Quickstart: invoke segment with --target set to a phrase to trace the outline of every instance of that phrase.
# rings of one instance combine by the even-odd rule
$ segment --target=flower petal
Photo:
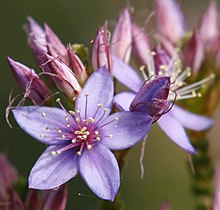
[[[116,159],[111,151],[105,147],[100,145],[101,144],[97,144],[95,147],[90,150],[84,150],[83,154],[79,161],[79,170],[81,175],[91,190],[100,198],[113,201],[118,191],[120,183],[120,177],[118,164],[116,160]]]
[[[191,144],[188,138],[184,129],[180,123],[169,113],[168,113],[164,115],[158,120],[158,123],[161,128],[170,138],[170,139],[184,150],[189,153],[192,154],[196,153],[196,151]]]
[[[101,133],[101,136],[105,136],[101,139],[100,143],[104,144],[107,147],[112,150],[120,150],[128,148],[134,145],[143,139],[148,132],[149,129],[152,123],[152,118],[148,115],[146,115],[140,112],[128,112],[124,111],[126,112],[120,112],[110,115],[103,124],[99,126],[100,128],[99,132]]]
[[[190,129],[194,130],[199,131],[207,129],[213,125],[213,120],[208,117],[203,116],[192,113],[183,109],[178,106],[175,105],[170,112],[170,114],[174,117],[185,127],[189,129]]]
[[[138,92],[143,83],[142,79],[139,76],[135,70],[133,69],[128,65],[116,57],[114,56],[112,56],[113,62],[113,68],[112,72],[114,77],[123,84],[135,92]]]
[[[123,92],[116,95],[115,95],[114,99],[116,103],[120,105],[124,110],[129,111],[129,107],[131,103],[135,97],[136,94],[132,92],[128,91],[127,92]]]
[[[82,91],[77,98],[75,108],[76,111],[81,109],[81,116],[83,119],[87,119],[94,116],[96,112],[98,107],[99,106],[96,105],[101,104],[102,108],[106,108],[111,109],[112,102],[113,96],[113,82],[111,74],[110,74],[108,69],[105,66],[97,70],[90,76],[85,85]],[[96,115],[96,119],[98,119],[103,115],[103,111],[99,110]],[[108,116],[107,113],[106,116]]]
[[[66,121],[66,116],[67,118],[68,113],[62,110],[63,109],[49,107],[31,106],[27,106],[23,107],[20,107],[16,109],[12,110],[15,118],[17,122],[23,130],[37,140],[46,144],[59,144],[63,143],[62,134],[66,133],[65,132],[69,133],[69,128],[67,126],[68,121]],[[73,118],[72,120],[70,115],[68,118],[72,124],[74,123]],[[58,132],[59,128],[61,132]]]
[[[29,178],[29,188],[45,190],[48,189],[52,189],[58,187],[72,178],[77,175],[78,169],[78,157],[73,149],[68,150],[58,155],[52,155],[51,152],[59,149],[63,146],[49,146],[42,154],[32,169]]]

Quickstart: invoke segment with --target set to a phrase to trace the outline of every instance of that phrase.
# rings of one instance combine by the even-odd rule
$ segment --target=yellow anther
[[[44,112],[42,112],[42,117],[45,117],[46,115],[46,113]]]
[[[79,114],[81,110],[79,108],[76,112]]]
[[[61,133],[61,130],[59,129],[56,130],[58,131],[56,132]]]
[[[85,95],[86,97],[90,95],[88,94],[87,92]]]
[[[109,138],[112,138],[114,136],[111,134],[109,134]]]
[[[55,152],[59,155],[62,153],[60,152],[62,151],[58,150]]]
[[[140,72],[141,71],[144,71],[145,67],[145,65],[143,65],[139,67]]]
[[[85,119],[84,118],[83,123],[86,125],[88,125],[88,121]]]
[[[70,122],[68,122],[67,125],[67,127],[70,127]]]
[[[49,127],[44,128],[48,131],[49,129]]]
[[[56,101],[58,103],[61,101],[60,98],[57,98]]]
[[[87,149],[89,150],[92,149],[92,145],[87,145]]]
[[[65,116],[65,120],[68,121],[69,120],[68,116]]]
[[[83,132],[77,130],[73,133],[77,135],[82,133]]]
[[[197,93],[197,96],[200,97],[203,95],[201,93]]]
[[[87,139],[87,135],[82,135],[82,137],[84,140]]]
[[[51,153],[54,157],[56,154],[56,152],[55,151],[51,151]]]
[[[117,117],[115,117],[114,120],[117,121],[120,119]]]
[[[79,150],[76,154],[80,156],[81,156],[81,152]]]
[[[75,119],[78,124],[80,122],[80,118],[78,117],[75,118]]]
[[[69,110],[69,112],[73,117],[75,114],[75,112],[71,110]]]
[[[75,101],[77,97],[73,97],[73,99],[71,100]]]
[[[76,138],[75,138],[71,140],[72,143],[76,143]]]
[[[99,141],[101,140],[100,137],[96,137],[96,140]]]
[[[63,134],[62,133],[62,138],[65,139],[65,135]]]
[[[95,120],[91,117],[89,117],[89,121],[92,123],[94,123]]]
[[[108,108],[104,108],[104,111],[107,112],[108,110]]]
[[[40,134],[40,137],[43,138],[44,138],[44,134]]]
[[[97,135],[100,133],[97,131],[94,132],[96,136]]]
[[[97,104],[97,105],[100,109],[102,106],[101,104]]]
[[[84,133],[88,136],[90,133],[91,132],[87,131]]]

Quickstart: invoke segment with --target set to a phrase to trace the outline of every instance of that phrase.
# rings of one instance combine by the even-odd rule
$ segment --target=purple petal
[[[192,113],[183,109],[178,106],[175,105],[170,112],[171,115],[182,124],[182,126],[186,127],[186,128],[198,131],[204,130],[210,128],[213,124],[213,120],[208,117],[203,116]]]
[[[192,154],[196,153],[196,151],[193,147],[190,142],[182,125],[169,113],[168,113],[164,115],[158,120],[158,123],[161,128],[170,138],[170,139],[184,150],[189,153]]]
[[[67,126],[68,121],[66,121],[67,114],[71,123],[72,124],[74,123],[73,118],[71,121],[71,116],[69,116],[66,112],[61,109],[57,108],[38,106],[23,106],[25,107],[20,107],[16,109],[12,110],[15,118],[17,122],[23,130],[37,140],[46,144],[59,144],[63,143],[64,139],[62,137],[63,134],[69,134],[71,130]],[[60,132],[57,131],[60,129]]]
[[[123,84],[135,92],[138,92],[143,83],[142,79],[140,77],[134,69],[133,69],[128,65],[119,59],[117,57],[113,56],[113,72],[112,72],[114,77]]]
[[[129,108],[131,103],[135,97],[136,94],[132,92],[128,92],[130,91],[126,92],[123,92],[116,95],[115,95],[114,99],[116,103],[120,105],[124,110],[129,111]]]
[[[110,115],[103,124],[104,125],[100,125],[100,132],[103,137],[103,138],[100,143],[104,144],[107,147],[112,150],[120,150],[128,148],[134,145],[138,142],[142,140],[148,132],[149,129],[152,123],[152,118],[148,115],[146,115],[140,112],[129,112],[123,111],[125,112],[120,112]],[[115,118],[118,118],[118,120],[114,121]],[[107,122],[113,122],[111,123],[107,124],[109,123]]]
[[[184,20],[182,12],[179,6],[175,1],[176,0],[165,0],[167,1],[161,0],[157,0],[156,3],[156,16],[159,29],[163,35],[164,35],[171,41],[175,43],[177,41],[183,36],[184,32]]]
[[[149,104],[155,99],[163,100],[167,100],[170,88],[170,78],[168,77],[158,77],[158,78],[151,80],[153,81],[147,82],[145,83],[138,92],[135,97],[130,106],[130,110],[135,111],[142,111],[146,112],[146,105],[149,109]],[[152,112],[151,111],[150,109],[148,113]]]
[[[91,190],[100,198],[113,201],[118,191],[120,183],[120,177],[118,164],[115,157],[111,151],[105,147],[100,145],[101,144],[97,144],[95,147],[90,150],[84,150],[83,154],[79,161],[79,170],[81,175]]]
[[[48,189],[52,189],[58,187],[69,180],[70,179],[77,175],[78,169],[78,157],[73,149],[68,150],[58,155],[52,155],[51,152],[59,149],[63,146],[49,146],[42,154],[32,169],[30,173],[29,180],[29,188],[45,190]]]
[[[80,110],[81,110],[81,116],[83,119],[87,119],[90,117],[96,116],[96,119],[101,118],[99,117],[103,115],[103,108],[109,108],[108,112],[109,114],[112,105],[113,93],[113,80],[111,75],[108,70],[105,66],[97,70],[90,76],[85,85],[83,89],[77,98],[75,107],[75,111]],[[102,107],[99,110],[95,116],[98,106],[100,103]],[[106,116],[108,116],[107,113]]]

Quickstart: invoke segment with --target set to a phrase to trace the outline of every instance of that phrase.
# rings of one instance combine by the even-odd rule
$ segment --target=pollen
[[[65,116],[65,120],[68,121],[69,120],[68,116]]]
[[[59,129],[57,129],[57,133],[61,133],[61,130]]]
[[[87,145],[87,149],[89,150],[92,149],[92,145]]]
[[[65,139],[65,135],[63,134],[62,133],[62,138]]]
[[[44,112],[42,112],[42,117],[45,117],[46,115],[46,113]]]
[[[109,138],[112,138],[114,136],[111,134],[109,134]]]
[[[101,104],[97,104],[97,105],[100,109],[102,106]]]
[[[75,116],[75,112],[71,110],[69,110],[69,113],[73,116]]]
[[[79,150],[76,154],[79,156],[81,156],[81,152]]]
[[[54,157],[56,154],[56,152],[55,151],[51,151],[51,153]]]
[[[76,143],[76,138],[75,138],[71,140],[72,143]]]
[[[40,137],[43,138],[44,138],[44,134],[40,134]]]
[[[96,122],[95,121],[92,117],[89,117],[89,121],[92,123]]]

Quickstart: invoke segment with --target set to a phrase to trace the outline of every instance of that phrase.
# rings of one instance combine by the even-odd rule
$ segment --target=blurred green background
[[[110,26],[114,24],[119,11],[126,5],[127,1],[123,0],[113,0],[109,1],[105,0],[40,0],[36,1],[26,0],[0,0],[0,76],[1,96],[0,100],[1,122],[0,130],[1,128],[0,151],[5,153],[21,175],[27,176],[36,160],[44,149],[44,145],[37,142],[20,130],[16,124],[12,120],[14,127],[10,129],[5,120],[5,109],[8,104],[8,95],[14,83],[14,81],[6,61],[6,56],[10,56],[14,59],[31,67],[37,68],[27,43],[26,35],[22,27],[26,22],[26,16],[33,16],[40,24],[47,22],[65,44],[77,42],[90,46],[90,42],[95,34],[98,26],[103,24],[105,20],[109,20]],[[168,200],[173,210],[191,210],[194,202],[190,189],[188,156],[176,146],[154,125],[149,135],[146,147],[146,151],[144,159],[145,175],[143,179],[140,178],[140,169],[139,162],[141,146],[140,144],[133,149],[127,157],[126,165],[121,176],[121,197],[125,204],[125,210],[131,210],[135,209],[142,210],[152,210],[157,209],[161,201]],[[101,202],[87,187],[81,179],[78,177],[69,182],[67,210],[98,210]],[[193,27],[197,21],[198,17],[207,6],[208,1],[194,0],[184,0],[182,6],[188,23],[187,27]],[[153,1],[145,0],[130,0],[136,11],[136,17],[143,20],[151,10],[153,6]]]

